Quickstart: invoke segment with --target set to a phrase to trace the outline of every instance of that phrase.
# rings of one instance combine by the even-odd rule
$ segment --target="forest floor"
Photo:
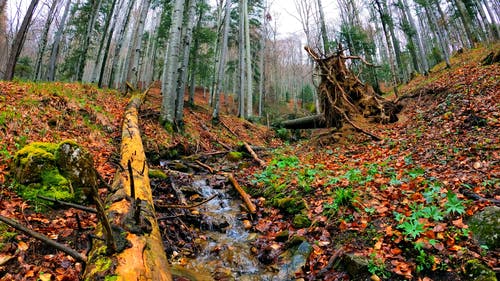
[[[158,166],[161,159],[177,159],[183,156],[217,153],[224,163],[229,161],[227,152],[240,149],[242,142],[265,149],[256,153],[268,164],[264,169],[250,160],[237,166],[236,178],[253,197],[258,209],[250,229],[260,234],[253,245],[255,253],[263,264],[279,266],[281,253],[297,238],[309,241],[313,248],[306,265],[295,277],[307,280],[350,280],[348,269],[342,267],[344,257],[355,255],[365,257],[370,275],[381,280],[466,280],[468,260],[476,259],[491,268],[498,269],[500,256],[498,249],[487,249],[475,243],[467,224],[468,218],[500,199],[499,131],[500,125],[500,64],[484,66],[479,62],[489,52],[488,48],[478,48],[452,57],[452,69],[445,69],[443,64],[436,66],[428,77],[419,76],[400,88],[404,109],[399,115],[400,121],[387,125],[374,124],[366,129],[381,137],[382,141],[376,142],[353,131],[344,131],[342,135],[327,129],[301,132],[302,140],[292,143],[278,139],[272,130],[229,115],[223,115],[221,124],[215,125],[210,121],[210,112],[202,91],[197,91],[195,107],[185,109],[185,133],[169,134],[158,125],[160,97],[158,89],[154,88],[148,95],[140,116],[144,145],[152,166]],[[89,236],[97,223],[95,215],[72,209],[55,208],[38,201],[26,201],[16,194],[17,189],[9,177],[10,166],[16,151],[33,141],[58,142],[67,139],[74,140],[89,150],[94,158],[96,169],[108,183],[112,182],[119,151],[121,121],[128,97],[111,90],[100,90],[93,86],[74,83],[37,83],[0,81],[0,215],[14,219],[30,228],[86,254]],[[0,280],[78,280],[84,266],[72,258],[0,223]],[[483,200],[469,199],[470,194],[480,196]]]

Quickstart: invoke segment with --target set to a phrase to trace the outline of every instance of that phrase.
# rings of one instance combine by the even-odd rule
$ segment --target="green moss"
[[[300,213],[304,208],[305,210],[305,205],[304,201],[299,198],[289,197],[284,197],[286,198],[276,199],[272,200],[274,206],[292,215]]]
[[[56,168],[51,169],[42,171],[41,178],[42,176],[42,184],[45,186],[68,186],[69,183],[67,179],[60,174],[57,168]]]
[[[107,281],[114,281],[118,280],[118,276],[116,275],[109,275],[111,276],[106,276],[104,280]]]
[[[232,162],[237,162],[241,160],[243,156],[244,155],[240,152],[234,151],[230,152],[226,156],[228,160]]]
[[[465,274],[467,279],[465,280],[486,281],[497,281],[496,275],[494,271],[489,268],[476,259],[472,260],[470,260],[466,263],[465,268]]]
[[[163,171],[155,169],[150,169],[148,173],[149,178],[165,179],[169,178],[168,177]]]
[[[107,270],[110,269],[113,263],[111,259],[104,256],[100,256],[95,262],[94,264],[95,266],[95,270],[99,272],[102,272]]]
[[[305,228],[310,226],[311,225],[311,221],[309,219],[306,214],[300,213],[302,214],[299,214],[295,215],[292,223],[295,228]]]

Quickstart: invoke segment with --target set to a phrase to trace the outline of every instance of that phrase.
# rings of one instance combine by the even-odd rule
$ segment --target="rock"
[[[82,190],[84,197],[90,197],[92,188],[98,188],[98,178],[96,170],[95,171],[92,155],[87,151],[74,142],[70,141],[64,141],[60,143],[56,152],[56,161],[58,168],[62,174],[71,182],[72,186]]]
[[[281,256],[284,263],[281,267],[279,272],[277,276],[279,280],[296,280],[296,273],[300,273],[305,265],[309,256],[312,251],[312,246],[306,241],[300,243],[297,247],[293,247],[283,253]]]
[[[473,234],[474,239],[481,245],[485,245],[491,250],[500,248],[500,207],[492,206],[486,208],[482,211],[477,213],[470,219],[468,223]]]
[[[64,141],[58,144],[37,142],[27,145],[16,153],[12,166],[13,175],[17,182],[21,184],[20,195],[26,198],[36,200],[37,195],[40,195],[65,201],[81,201],[90,195],[90,187],[97,186],[98,182],[97,174],[94,168],[92,156],[88,152],[72,141]]]
[[[352,254],[345,254],[341,259],[339,265],[338,264],[339,269],[346,271],[350,276],[354,280],[370,280],[372,274],[369,272],[368,268],[369,260],[365,257],[359,256]]]
[[[466,278],[465,280],[476,281],[497,281],[497,280],[495,272],[483,264],[478,260],[470,260],[466,263],[464,271]]]

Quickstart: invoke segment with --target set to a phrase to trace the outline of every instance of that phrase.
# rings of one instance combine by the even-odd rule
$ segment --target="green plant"
[[[414,239],[424,232],[425,232],[424,224],[422,223],[418,220],[414,219],[409,219],[411,220],[406,221],[401,224],[398,225],[398,228],[402,229],[404,235],[409,236],[413,239]]]
[[[376,275],[384,279],[388,279],[391,275],[391,274],[387,269],[385,264],[382,259],[376,257],[374,253],[370,255],[370,258],[368,262],[368,271],[372,274]]]
[[[446,213],[449,214],[455,213],[459,214],[463,214],[465,212],[465,208],[463,204],[462,205],[462,200],[459,199],[455,193],[450,190],[447,194],[447,201],[445,204]]]

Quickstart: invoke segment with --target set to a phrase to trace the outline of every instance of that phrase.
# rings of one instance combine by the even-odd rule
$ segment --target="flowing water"
[[[215,195],[213,199],[201,205],[199,210],[204,216],[204,220],[201,227],[200,240],[203,250],[199,253],[195,259],[188,259],[184,267],[198,272],[209,274],[216,280],[280,280],[273,278],[275,274],[261,265],[254,253],[252,253],[251,244],[257,237],[257,233],[252,233],[245,230],[242,220],[244,217],[241,207],[242,201],[237,198],[233,198],[227,190],[213,188],[208,184],[206,179],[200,178],[193,181],[193,187],[206,199],[210,198]]]

